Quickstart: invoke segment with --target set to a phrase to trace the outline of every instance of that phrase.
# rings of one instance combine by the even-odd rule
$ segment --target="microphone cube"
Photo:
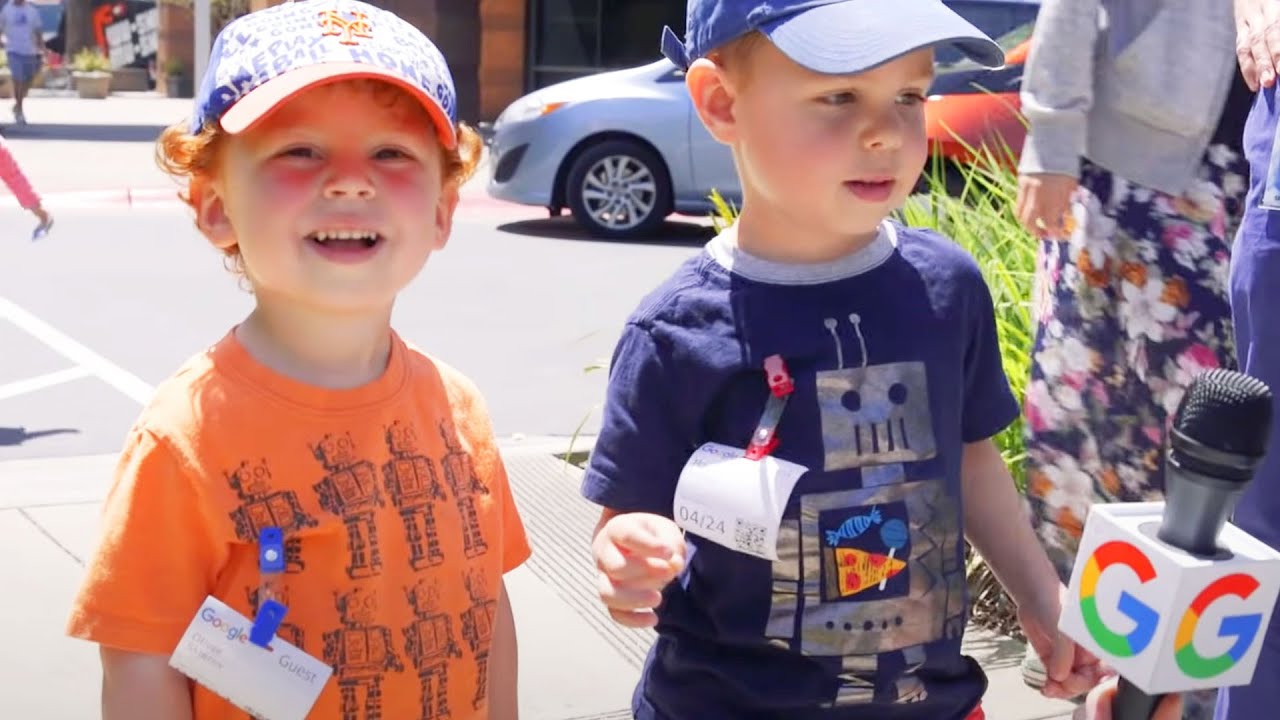
[[[1219,553],[1213,558],[1193,555],[1157,539],[1165,506],[1164,502],[1093,504],[1086,522],[1060,620],[1060,630],[1149,695],[1249,684],[1280,589],[1280,553],[1231,524],[1225,524],[1218,540]]]

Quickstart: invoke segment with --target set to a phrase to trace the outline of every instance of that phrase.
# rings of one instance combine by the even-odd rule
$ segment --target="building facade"
[[[531,90],[564,80],[605,70],[639,65],[660,57],[659,44],[662,27],[669,24],[682,34],[686,0],[370,0],[371,4],[390,9],[416,25],[431,37],[448,59],[458,88],[460,117],[470,122],[494,119],[510,102]],[[190,7],[174,3],[160,3],[158,63],[163,67],[171,57],[188,68],[193,67],[192,24]],[[259,9],[283,0],[247,0],[246,9]]]

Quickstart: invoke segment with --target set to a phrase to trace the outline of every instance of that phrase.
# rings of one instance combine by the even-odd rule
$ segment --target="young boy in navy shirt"
[[[686,41],[666,30],[662,51],[683,69],[697,114],[713,136],[732,149],[744,192],[740,218],[644,300],[626,324],[613,358],[603,425],[583,485],[584,496],[604,507],[594,542],[602,599],[617,622],[659,631],[632,702],[636,718],[828,718],[874,720],[977,718],[987,681],[982,669],[960,651],[968,614],[963,540],[981,552],[1018,605],[1021,624],[1050,671],[1046,694],[1073,697],[1097,682],[1097,662],[1056,631],[1062,586],[1026,521],[1022,502],[993,439],[1020,411],[1003,374],[991,298],[975,261],[949,239],[887,219],[913,189],[927,156],[924,111],[936,47],[949,44],[986,67],[1003,64],[999,46],[936,0],[689,0]]]

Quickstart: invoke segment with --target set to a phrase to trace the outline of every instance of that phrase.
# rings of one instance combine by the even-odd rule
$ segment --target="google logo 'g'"
[[[1100,545],[1088,559],[1080,581],[1080,606],[1084,623],[1090,634],[1103,650],[1116,657],[1124,658],[1139,655],[1151,642],[1161,621],[1158,611],[1122,590],[1116,608],[1135,623],[1135,628],[1125,636],[1112,631],[1098,613],[1096,594],[1098,582],[1103,572],[1112,565],[1122,565],[1131,569],[1143,584],[1156,578],[1156,572],[1150,560],[1135,545],[1122,541],[1110,541]],[[1238,663],[1256,638],[1261,628],[1262,614],[1229,616],[1222,619],[1218,632],[1219,636],[1236,640],[1228,651],[1209,659],[1197,653],[1193,643],[1195,631],[1206,609],[1220,598],[1229,595],[1247,600],[1260,585],[1256,578],[1243,574],[1233,574],[1218,578],[1198,594],[1181,618],[1175,639],[1175,657],[1178,667],[1189,677],[1204,679],[1222,674]]]

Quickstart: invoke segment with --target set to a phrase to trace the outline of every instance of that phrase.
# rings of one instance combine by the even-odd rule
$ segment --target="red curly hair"
[[[179,192],[179,197],[192,208],[196,209],[196,193],[216,176],[221,149],[229,136],[217,123],[209,123],[197,134],[191,134],[188,123],[182,122],[166,128],[157,139],[156,162],[162,170],[174,178],[187,181],[187,187]],[[463,123],[458,123],[455,128],[457,143],[454,148],[442,150],[443,177],[446,184],[462,185],[474,174],[482,155],[483,143],[477,131]],[[406,101],[417,104],[416,100],[401,88],[378,80],[354,79],[339,81],[367,88],[384,107],[392,107],[401,102]],[[238,248],[233,246],[225,251],[235,270],[243,274]]]

